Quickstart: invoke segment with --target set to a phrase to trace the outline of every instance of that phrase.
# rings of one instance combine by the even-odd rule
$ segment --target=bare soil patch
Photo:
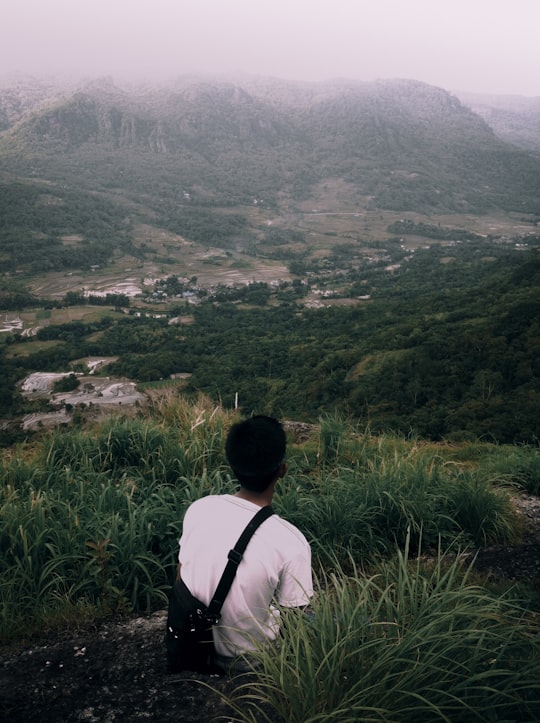
[[[34,429],[44,426],[55,426],[69,423],[71,416],[71,410],[76,407],[87,409],[91,407],[95,414],[99,414],[100,410],[106,413],[111,409],[120,407],[124,410],[144,401],[145,395],[137,391],[135,383],[129,380],[120,378],[85,376],[78,376],[80,386],[74,391],[53,393],[54,382],[71,374],[70,372],[58,373],[35,372],[26,377],[21,386],[23,394],[30,400],[47,398],[56,407],[56,411],[46,412],[37,412],[26,415],[22,421],[23,429]],[[87,360],[87,364],[91,369],[98,368],[110,359]]]
[[[193,723],[227,719],[228,707],[222,695],[231,692],[239,683],[226,677],[197,675],[170,675],[166,669],[163,640],[166,612],[160,611],[149,617],[139,617],[126,621],[113,621],[66,636],[45,639],[22,650],[5,653],[2,657],[0,673],[0,719],[12,723],[42,723],[86,721],[92,722],[145,720],[167,722],[189,721]]]

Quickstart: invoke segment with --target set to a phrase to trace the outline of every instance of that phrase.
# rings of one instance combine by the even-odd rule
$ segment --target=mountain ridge
[[[485,120],[500,138],[520,148],[540,154],[540,97],[513,96],[509,95],[498,96],[468,93],[458,93],[461,101]]]
[[[301,83],[251,79],[242,83],[194,78],[178,80],[172,87],[120,89],[108,78],[91,81],[44,98],[34,91],[34,102],[20,103],[17,119],[13,101],[14,89],[0,89],[0,115],[5,129],[0,133],[0,170],[28,173],[31,163],[38,162],[42,173],[56,175],[69,173],[70,167],[87,168],[87,181],[99,186],[133,184],[136,175],[139,189],[153,185],[160,166],[166,183],[178,177],[184,186],[202,185],[208,197],[215,193],[223,200],[230,189],[242,201],[261,193],[274,200],[283,190],[295,197],[306,197],[317,183],[338,176],[355,185],[359,195],[372,197],[375,206],[405,211],[419,206],[481,212],[489,206],[540,214],[540,158],[499,138],[487,122],[453,95],[440,88],[416,81],[401,79],[369,82]],[[113,163],[126,165],[127,173],[114,175]],[[100,161],[108,158],[107,177],[100,175]],[[84,182],[84,171],[77,180]]]

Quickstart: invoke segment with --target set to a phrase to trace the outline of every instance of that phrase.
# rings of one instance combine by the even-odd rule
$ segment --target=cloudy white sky
[[[540,96],[540,0],[2,0],[0,15],[0,76],[14,71],[92,76],[108,74],[119,80],[131,78],[170,78],[187,72],[222,73],[242,72],[304,80],[315,80],[342,77],[366,80],[401,77],[421,80],[450,90]]]

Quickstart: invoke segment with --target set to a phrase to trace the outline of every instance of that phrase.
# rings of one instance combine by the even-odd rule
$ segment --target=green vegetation
[[[130,246],[127,237],[129,226],[121,209],[116,204],[97,195],[60,187],[52,187],[42,183],[0,182],[0,215],[2,222],[0,229],[0,257],[3,269],[13,272],[24,270],[28,273],[40,273],[77,268],[87,269],[107,264],[118,246]]]
[[[8,311],[15,310],[19,311],[29,306],[35,306],[38,302],[35,296],[31,294],[20,280],[2,276],[0,279],[0,307],[4,310]]]
[[[80,383],[75,374],[69,374],[55,382],[53,386],[53,392],[57,393],[73,391],[79,387]]]
[[[219,214],[204,208],[180,206],[176,203],[171,203],[159,209],[160,217],[165,219],[165,227],[169,230],[199,243],[226,248],[233,246],[235,241],[242,237],[246,229],[246,220],[238,214]]]
[[[222,221],[228,228],[223,235],[215,225],[191,216],[190,204],[219,205],[253,204],[254,199],[272,208],[284,196],[298,201],[310,198],[317,185],[338,178],[351,185],[353,198],[370,199],[370,206],[397,210],[471,212],[482,213],[492,208],[539,214],[538,158],[498,139],[481,119],[443,90],[411,81],[324,84],[320,86],[274,82],[269,85],[243,79],[241,87],[219,82],[200,82],[196,78],[185,86],[140,93],[107,86],[104,93],[97,82],[71,93],[56,89],[54,102],[33,109],[0,136],[0,168],[24,178],[34,177],[64,184],[75,175],[78,187],[94,192],[121,188],[132,199],[167,214],[174,229],[192,228],[194,233],[208,233],[227,242],[242,229],[242,218]]]
[[[31,371],[68,371],[73,360],[89,356],[118,356],[107,372],[142,382],[160,381],[179,373],[191,374],[185,390],[195,395],[202,392],[230,407],[237,396],[243,411],[263,410],[281,417],[311,421],[335,412],[355,419],[375,432],[395,431],[431,439],[485,439],[505,443],[534,443],[540,436],[538,412],[540,341],[538,293],[540,282],[537,240],[531,238],[531,248],[522,251],[497,242],[472,242],[452,248],[452,262],[446,263],[448,250],[438,246],[419,250],[390,272],[382,264],[351,270],[338,276],[321,276],[274,287],[260,281],[234,288],[218,286],[189,309],[193,324],[171,325],[165,316],[114,314],[104,308],[99,317],[46,325],[27,339],[7,334],[0,352],[4,373],[1,382],[7,409],[14,414],[20,405],[13,384]],[[168,316],[187,314],[186,302],[172,298],[186,287],[173,275],[156,286],[170,294]],[[334,296],[322,308],[310,309],[306,304],[311,288],[326,289],[326,283]],[[70,304],[82,300],[75,292],[65,297]],[[121,295],[108,295],[114,305],[125,301]],[[39,341],[58,344],[36,349]],[[370,299],[354,300],[354,294],[359,292]],[[338,305],[341,296],[349,300],[348,305]]]
[[[2,518],[0,545],[2,551],[0,593],[2,608],[0,624],[3,638],[46,626],[48,620],[76,616],[77,609],[92,606],[106,613],[116,610],[149,610],[163,604],[174,572],[174,549],[180,530],[182,513],[188,503],[209,490],[231,485],[216,460],[221,459],[223,443],[223,415],[216,410],[178,405],[173,410],[156,412],[162,419],[126,421],[114,420],[91,433],[87,430],[57,433],[43,439],[31,455],[16,456],[2,465],[0,487]],[[199,414],[203,426],[197,425]]]
[[[391,234],[408,235],[416,235],[432,239],[456,241],[481,240],[482,237],[463,229],[445,228],[440,225],[435,225],[423,223],[416,223],[410,220],[401,220],[389,225],[388,230]]]
[[[256,685],[245,684],[237,689],[231,699],[239,721],[271,720],[270,713],[277,713],[280,719],[298,723],[376,721],[485,721],[488,710],[489,720],[534,720],[539,713],[538,644],[531,622],[509,596],[496,597],[474,582],[458,561],[447,562],[442,555],[430,566],[408,556],[406,551],[380,566],[375,574],[345,573],[341,567],[323,578],[309,617],[283,609],[284,633],[275,649],[259,653],[261,668]]]
[[[0,134],[0,265],[0,309],[7,314],[33,308],[38,314],[57,306],[88,304],[134,311],[129,317],[59,324],[53,318],[31,338],[7,326],[0,341],[2,417],[11,419],[28,409],[15,384],[31,371],[69,371],[75,359],[93,355],[120,357],[110,371],[142,383],[158,382],[180,372],[190,373],[189,392],[204,393],[231,406],[237,394],[244,412],[263,409],[279,416],[312,420],[333,411],[359,420],[376,432],[394,431],[435,439],[490,439],[500,442],[533,443],[538,439],[539,315],[538,158],[501,142],[479,117],[442,90],[406,81],[367,84],[345,83],[315,89],[299,84],[247,82],[242,89],[227,84],[187,82],[187,87],[150,92],[142,102],[137,93],[94,84],[30,111]],[[181,328],[135,314],[155,303],[169,316],[186,314],[188,299],[199,303],[192,314],[196,323]],[[154,291],[133,300],[119,286],[129,275],[136,285],[149,276],[156,279]],[[85,295],[98,267],[105,270],[100,280],[110,292]],[[44,274],[51,273],[45,287],[53,299],[38,299]],[[58,343],[38,349],[35,341]]]
[[[510,542],[519,539],[520,528],[510,501],[510,489],[527,485],[523,470],[538,470],[538,449],[496,447],[492,445],[428,445],[390,435],[374,437],[335,416],[322,418],[306,441],[296,442],[290,431],[289,472],[275,499],[275,511],[303,528],[312,545],[319,588],[308,617],[283,610],[285,635],[272,655],[261,651],[262,672],[257,685],[235,691],[233,702],[242,721],[254,720],[255,709],[270,710],[290,721],[482,719],[488,701],[494,720],[532,720],[540,711],[537,599],[528,587],[493,588],[471,574],[459,553],[475,545]],[[223,453],[224,437],[234,416],[201,397],[195,404],[170,389],[134,419],[115,417],[98,425],[45,434],[36,443],[11,450],[0,466],[0,635],[5,642],[116,613],[147,612],[164,607],[176,566],[177,543],[186,506],[202,495],[235,490]],[[515,472],[499,465],[506,454],[513,457]]]

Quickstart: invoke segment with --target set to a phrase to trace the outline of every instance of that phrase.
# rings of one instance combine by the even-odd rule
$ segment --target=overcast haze
[[[369,80],[380,78],[413,78],[454,91],[540,96],[540,0],[3,0],[0,15],[0,75],[14,72],[84,76],[112,75],[117,81],[129,79],[167,79],[186,73],[246,73],[302,80],[322,80],[336,77]]]

